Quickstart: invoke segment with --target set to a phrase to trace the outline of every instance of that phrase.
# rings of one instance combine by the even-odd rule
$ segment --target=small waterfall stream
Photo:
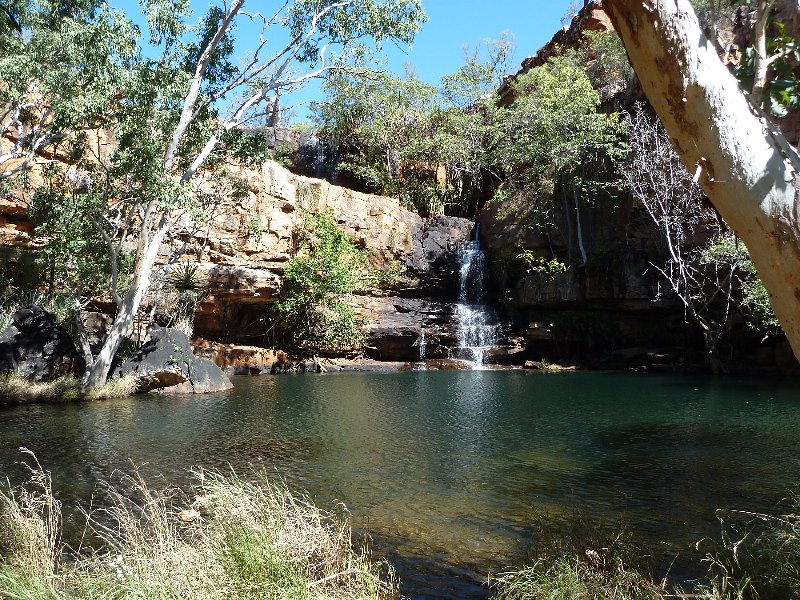
[[[474,368],[482,368],[486,350],[495,345],[500,335],[500,325],[495,311],[485,303],[486,267],[485,263],[486,257],[484,251],[480,249],[479,224],[475,223],[470,241],[465,242],[459,250],[460,272],[459,298],[456,308],[458,348],[457,358],[471,361]]]

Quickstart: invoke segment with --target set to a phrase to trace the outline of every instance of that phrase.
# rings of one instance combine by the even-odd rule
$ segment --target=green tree
[[[402,78],[378,71],[361,70],[336,74],[325,83],[326,101],[314,104],[315,118],[321,135],[342,149],[344,156],[338,167],[355,175],[375,191],[379,193],[399,196],[406,204],[425,212],[425,205],[416,201],[410,187],[401,174],[402,162],[415,154],[408,150],[423,137],[429,129],[429,118],[438,101],[436,88],[422,82],[411,72]]]
[[[619,150],[623,132],[617,113],[605,114],[599,112],[600,96],[593,87],[584,67],[571,56],[556,56],[540,67],[532,69],[517,78],[513,85],[516,98],[512,104],[504,108],[496,118],[501,131],[493,155],[499,167],[507,174],[506,186],[536,185],[542,182],[554,180],[561,173],[573,171],[582,161],[599,152],[615,153]]]
[[[473,47],[464,47],[464,63],[457,71],[442,78],[441,91],[445,106],[468,109],[481,100],[492,96],[502,84],[505,77],[509,74],[516,41],[510,32],[503,32],[497,40],[487,39],[483,40]]]
[[[513,52],[513,40],[505,33],[499,40],[485,40],[471,49],[465,48],[465,64],[453,74],[445,76],[438,88],[420,81],[409,66],[403,78],[380,72],[364,71],[330,79],[326,87],[327,99],[315,105],[315,119],[322,135],[340,148],[345,155],[339,167],[356,175],[376,192],[396,196],[407,206],[425,215],[440,214],[448,204],[451,211],[474,214],[479,206],[480,187],[484,178],[499,181],[491,173],[488,150],[493,146],[492,133],[496,131],[494,93],[505,75]]]
[[[114,97],[123,84],[125,73],[119,59],[133,55],[132,26],[119,11],[115,11],[99,0],[36,0],[4,3],[0,15],[0,136],[11,142],[0,149],[0,180],[9,178],[49,159],[41,156],[45,148],[51,153],[60,149],[74,152],[80,133],[105,121],[111,111]]]
[[[137,47],[137,51],[107,53],[107,63],[97,67],[97,79],[110,81],[102,123],[112,128],[119,143],[107,168],[104,164],[96,184],[105,203],[86,216],[106,243],[113,283],[109,291],[117,305],[116,318],[97,357],[89,357],[85,384],[90,387],[105,382],[115,352],[130,329],[147,289],[157,256],[173,225],[185,214],[198,214],[198,172],[216,149],[224,133],[259,116],[280,92],[297,87],[315,77],[324,76],[334,66],[341,69],[362,38],[372,38],[378,46],[386,39],[410,43],[425,17],[419,0],[293,0],[282,5],[276,13],[244,12],[245,0],[236,0],[223,6],[213,6],[195,28],[189,24],[189,3],[185,0],[148,0],[144,5],[150,40]],[[22,65],[31,60],[42,68],[18,78],[29,81],[42,95],[42,106],[57,106],[62,94],[59,85],[45,86],[49,56],[35,50],[39,37],[20,34],[13,26],[6,26],[3,44],[9,64]],[[84,40],[86,60],[110,46],[130,49],[131,29],[107,27],[107,38],[91,37]],[[261,25],[246,61],[233,61],[233,36],[239,20]],[[130,278],[121,289],[119,276],[124,247],[134,247]],[[75,18],[76,27],[99,17],[87,8]],[[60,122],[62,112],[54,108],[48,117],[36,116],[36,123]],[[87,73],[80,61],[68,72]],[[54,140],[47,138],[38,145],[40,149]],[[61,129],[72,130],[72,121]],[[130,74],[117,80],[118,72]],[[55,8],[43,4],[53,15]],[[17,11],[29,18],[30,11]]]

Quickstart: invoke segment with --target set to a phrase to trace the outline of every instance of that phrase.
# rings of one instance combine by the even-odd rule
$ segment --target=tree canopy
[[[386,40],[409,43],[426,17],[419,0],[293,0],[268,13],[245,10],[245,0],[214,5],[195,23],[187,0],[148,0],[143,3],[149,37],[100,0],[36,1],[8,4],[0,17],[2,136],[12,143],[0,156],[0,179],[20,175],[39,199],[46,190],[48,210],[43,212],[39,230],[55,257],[83,248],[95,253],[98,239],[105,245],[110,279],[108,293],[117,305],[115,321],[98,356],[87,356],[87,386],[104,382],[119,342],[129,331],[150,282],[152,268],[168,234],[180,217],[201,215],[203,195],[196,176],[216,150],[224,133],[271,110],[276,96],[332,71],[347,69],[354,57],[362,56],[361,41],[370,37],[378,47]],[[28,174],[52,161],[45,155],[71,140],[69,161],[85,181],[78,187],[69,185],[68,168],[48,174],[47,183]],[[259,30],[245,58],[234,57],[236,28],[243,21]],[[110,132],[113,139],[105,149],[87,142],[89,130]],[[87,238],[87,244],[70,245],[70,235]],[[74,215],[76,221],[69,225],[52,215]],[[81,269],[70,272],[80,279]]]

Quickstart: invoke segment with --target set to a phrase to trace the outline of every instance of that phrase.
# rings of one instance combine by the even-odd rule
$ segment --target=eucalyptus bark
[[[769,15],[776,0],[759,0],[757,5],[756,16],[754,27],[754,75],[753,84],[751,92],[751,99],[756,106],[762,106],[765,91],[767,83],[768,69],[771,62],[767,54],[767,37],[766,33]]]
[[[761,278],[770,295],[774,311],[782,325],[796,356],[800,356],[800,201],[798,197],[798,175],[800,171],[800,157],[782,135],[742,93],[736,80],[722,63],[711,41],[703,34],[689,0],[606,0],[603,4],[624,44],[633,67],[649,100],[661,119],[679,155],[690,172],[698,173],[698,182],[718,211],[746,245]]]
[[[133,271],[133,279],[127,292],[118,305],[116,316],[100,351],[85,373],[83,383],[85,388],[100,386],[106,382],[113,360],[122,341],[129,333],[133,324],[144,296],[149,288],[151,273],[158,255],[159,249],[169,228],[169,223],[165,214],[151,238],[144,233],[140,239]]]

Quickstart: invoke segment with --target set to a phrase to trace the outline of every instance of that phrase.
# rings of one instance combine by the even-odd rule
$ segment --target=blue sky
[[[404,59],[416,64],[420,77],[430,83],[437,83],[440,77],[456,70],[463,62],[462,45],[474,45],[482,39],[497,39],[502,31],[511,31],[516,37],[517,46],[513,64],[518,65],[524,58],[533,54],[554,35],[561,26],[561,17],[567,12],[569,0],[423,0],[429,19],[417,37],[412,50],[405,56],[396,51],[391,51],[392,67],[396,72],[401,73]]]
[[[413,62],[421,79],[432,84],[437,84],[442,76],[455,71],[464,61],[464,45],[473,46],[483,39],[497,39],[503,31],[514,33],[516,40],[516,48],[513,60],[514,70],[524,58],[533,54],[562,27],[561,20],[570,5],[570,0],[422,0],[429,18],[418,35],[411,50],[387,44],[382,55],[388,69],[397,74],[402,74],[404,62]],[[112,5],[121,9],[134,21],[144,25],[137,0],[111,0]],[[295,95],[297,101],[308,101],[320,97],[319,86],[311,85],[301,93]],[[207,0],[192,0],[191,4],[196,14],[202,14],[208,5]],[[252,7],[267,11],[276,1],[251,0]],[[237,39],[237,51],[247,51],[246,39]],[[306,116],[307,109],[301,107],[298,111],[300,120]]]

